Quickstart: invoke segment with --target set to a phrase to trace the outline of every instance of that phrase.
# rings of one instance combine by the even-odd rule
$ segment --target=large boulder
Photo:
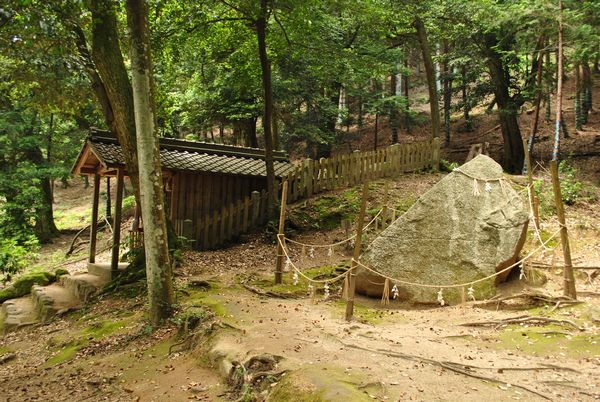
[[[493,274],[516,262],[526,236],[528,217],[528,209],[525,200],[504,180],[501,166],[485,155],[480,155],[443,178],[426,193],[403,215],[382,232],[368,247],[360,259],[361,263],[387,276],[415,283],[443,285],[464,283]],[[363,268],[358,271],[356,286],[357,292],[374,297],[381,297],[383,290],[383,279],[379,276]],[[420,303],[436,302],[438,289],[426,288],[397,283],[400,299]],[[495,284],[504,281],[508,275],[509,271],[473,286],[476,299],[495,295]],[[461,301],[462,289],[444,289],[443,296],[446,303]]]

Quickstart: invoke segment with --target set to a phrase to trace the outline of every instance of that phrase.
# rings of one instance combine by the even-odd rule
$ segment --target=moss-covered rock
[[[42,271],[37,271],[25,274],[18,278],[9,286],[1,290],[0,291],[0,303],[10,299],[21,297],[29,294],[33,285],[39,285],[44,286],[56,281],[56,274],[54,273]]]

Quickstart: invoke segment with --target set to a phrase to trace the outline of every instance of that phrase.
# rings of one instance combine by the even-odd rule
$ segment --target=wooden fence
[[[436,138],[428,141],[405,144],[395,144],[375,151],[363,152],[335,156],[318,160],[305,160],[282,180],[288,180],[288,203],[310,197],[314,194],[335,189],[353,186],[365,181],[393,175],[404,172],[418,171],[428,168],[434,168],[439,165],[440,149],[439,140]],[[248,197],[228,205],[199,219],[195,222],[189,219],[183,220],[178,219],[173,222],[177,233],[193,242],[192,247],[198,249],[208,249],[215,248],[267,222],[267,194],[264,189],[262,192],[255,191]]]

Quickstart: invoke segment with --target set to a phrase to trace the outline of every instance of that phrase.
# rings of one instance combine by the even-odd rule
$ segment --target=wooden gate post
[[[89,263],[95,263],[95,259],[97,242],[98,215],[99,203],[99,192],[101,177],[96,173],[94,176],[94,182],[92,206],[92,219],[90,227],[90,237],[89,260],[88,258]]]
[[[113,224],[113,239],[111,261],[111,279],[115,279],[119,273],[118,269],[121,234],[120,232],[121,226],[122,205],[124,185],[124,173],[122,168],[117,169],[117,186],[116,193],[115,210]]]
[[[356,235],[354,247],[353,258],[351,269],[348,274],[349,275],[348,282],[347,302],[345,316],[345,320],[350,321],[353,316],[355,289],[356,283],[355,281],[357,265],[361,250],[362,236],[366,207],[368,192],[368,182],[364,182],[363,187],[361,204],[356,229]]]
[[[288,187],[288,181],[283,181],[280,213],[279,220],[278,236],[277,249],[277,253],[275,273],[275,284],[282,284],[282,276],[284,256],[284,252],[282,242],[279,238],[284,235],[285,221],[285,213],[287,197]]]
[[[389,213],[388,209],[389,195],[389,184],[386,180],[384,187],[384,193],[382,213],[382,229],[385,229],[387,226],[388,217]]]
[[[564,206],[562,200],[558,171],[558,162],[554,160],[550,162],[550,168],[554,193],[556,207],[560,228],[561,243],[564,256],[564,261],[563,276],[564,280],[563,285],[563,294],[575,300],[577,299],[575,281],[571,257],[568,233],[565,220]]]

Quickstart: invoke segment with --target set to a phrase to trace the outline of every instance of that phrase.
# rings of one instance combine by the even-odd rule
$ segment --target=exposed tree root
[[[372,353],[379,353],[390,357],[394,357],[412,361],[426,363],[441,367],[456,373],[482,380],[500,384],[505,384],[506,382],[495,378],[482,375],[468,371],[475,367],[453,362],[439,361],[419,356],[379,349],[372,349],[339,341],[342,344],[347,347],[365,351]],[[523,385],[511,383],[512,387],[518,388],[539,396],[547,400],[551,400],[552,398],[535,390]]]
[[[297,297],[292,294],[289,294],[270,291],[266,291],[252,286],[247,284],[243,284],[244,288],[256,294],[263,296],[282,299],[292,299]]]
[[[259,393],[269,388],[271,384],[278,382],[281,376],[285,374],[288,370],[277,370],[278,364],[284,357],[268,354],[261,355],[253,356],[243,363],[234,361],[229,375],[228,382],[232,389],[234,394],[238,396],[237,401],[244,401],[251,397],[255,392]]]
[[[534,324],[545,324],[552,323],[562,325],[569,325],[581,331],[584,331],[584,329],[571,320],[561,319],[556,319],[538,316],[529,316],[526,315],[522,316],[512,317],[500,320],[496,320],[466,323],[460,324],[461,326],[480,327],[491,326],[495,329],[499,328],[500,326],[512,324],[522,324],[527,323]]]

